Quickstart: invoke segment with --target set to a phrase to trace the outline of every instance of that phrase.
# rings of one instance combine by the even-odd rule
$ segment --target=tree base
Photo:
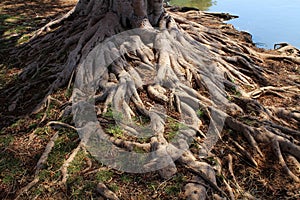
[[[102,78],[97,86],[95,110],[101,125],[105,127],[108,121],[117,125],[123,130],[121,135],[117,134],[115,129],[108,129],[102,136],[107,138],[116,146],[129,151],[137,149],[147,152],[156,151],[158,157],[168,157],[171,162],[166,166],[158,170],[161,177],[168,180],[177,173],[178,164],[195,176],[184,183],[184,198],[195,199],[204,199],[210,194],[209,198],[256,198],[241,186],[234,170],[234,165],[239,158],[253,168],[261,166],[268,154],[272,153],[288,177],[298,184],[299,180],[299,173],[290,167],[288,160],[292,160],[299,169],[300,154],[299,131],[300,116],[297,103],[290,100],[295,97],[299,98],[299,84],[295,82],[287,82],[284,86],[272,84],[277,75],[269,69],[268,65],[279,60],[286,65],[298,67],[300,58],[297,53],[291,55],[281,47],[275,51],[263,52],[249,43],[249,35],[235,30],[229,25],[224,24],[213,15],[197,11],[181,12],[171,12],[171,7],[160,20],[158,29],[160,33],[156,34],[153,43],[147,43],[148,35],[135,35],[131,42],[139,47],[131,51],[125,48],[124,55],[113,62],[107,70],[101,74]],[[83,66],[86,71],[98,69],[92,49],[99,44],[104,43],[106,39],[122,31],[122,26],[116,13],[108,12],[99,19],[84,17],[70,21],[73,15],[67,15],[62,26],[42,37],[35,38],[15,52],[21,59],[30,55],[36,59],[27,60],[28,64],[19,77],[20,84],[6,90],[3,94],[7,95],[8,111],[20,114],[29,114],[29,111],[40,112],[47,98],[41,101],[41,97],[47,97],[61,87],[68,85],[68,89],[72,88],[75,74],[78,78],[79,66]],[[137,118],[150,119],[150,124],[155,134],[144,142],[132,137],[136,130],[125,123],[117,123],[116,116],[107,117],[113,111],[120,113],[129,121],[136,122]],[[39,182],[38,176],[58,136],[54,134],[37,164],[34,180],[20,190],[18,196],[22,195]],[[65,187],[68,176],[68,167],[82,147],[89,144],[81,137],[82,141],[61,166],[61,180],[58,185]],[[193,146],[189,149],[190,143],[184,138],[177,144],[172,143],[172,131],[178,131],[178,127],[172,130],[174,124],[179,127],[182,123],[185,127],[187,138],[192,139]],[[289,107],[280,108],[261,102],[273,96],[289,103]],[[118,198],[100,182],[98,189],[107,198],[116,199]],[[29,98],[23,94],[31,93],[37,85],[41,85],[45,92]],[[43,48],[43,53],[52,52],[50,57],[35,57],[37,48]],[[156,103],[167,110],[164,115],[153,109]],[[73,128],[69,125],[51,121],[50,126]],[[65,118],[69,115],[70,106],[66,103],[62,112]],[[260,146],[272,145],[271,152],[265,152]],[[174,147],[181,149],[180,154],[167,150]],[[155,30],[147,26],[145,33],[153,34]],[[209,139],[218,142],[216,147],[207,143]],[[214,132],[217,139],[208,134],[210,129]],[[26,106],[38,101],[38,105]],[[123,101],[129,96],[129,102]],[[25,105],[28,110],[21,110]],[[45,28],[37,33],[42,34]],[[70,55],[65,53],[71,49]],[[153,81],[153,73],[157,78]],[[93,156],[93,151],[87,148]],[[226,149],[224,154],[220,149]],[[223,124],[226,131],[222,131]]]

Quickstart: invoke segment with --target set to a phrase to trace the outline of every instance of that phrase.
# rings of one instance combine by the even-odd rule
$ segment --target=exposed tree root
[[[187,183],[185,187],[185,196],[190,199],[205,199],[208,187],[223,197],[234,199],[244,195],[252,198],[250,194],[242,190],[234,175],[232,155],[228,156],[228,169],[234,183],[223,180],[227,193],[217,184],[215,168],[201,159],[209,154],[215,143],[223,138],[223,125],[242,135],[253,148],[250,152],[231,138],[232,143],[241,155],[247,159],[253,166],[258,167],[255,156],[264,157],[264,153],[260,148],[261,143],[268,144],[272,142],[274,152],[284,170],[296,183],[300,179],[287,165],[283,155],[292,156],[295,166],[299,167],[300,154],[299,131],[286,126],[291,119],[299,123],[299,109],[289,110],[282,108],[266,108],[257,99],[268,93],[285,99],[285,94],[299,94],[298,86],[277,87],[267,86],[268,74],[261,65],[265,59],[286,60],[300,65],[300,58],[294,55],[276,55],[257,52],[246,43],[233,39],[226,31],[210,28],[196,22],[201,18],[212,18],[211,14],[194,11],[183,13],[168,12],[158,16],[154,8],[153,16],[146,18],[136,17],[136,21],[130,23],[134,27],[140,27],[145,31],[143,35],[133,34],[128,40],[118,41],[120,44],[109,43],[110,47],[109,52],[103,52],[92,50],[95,46],[104,43],[105,39],[122,31],[126,22],[126,12],[120,17],[116,13],[101,9],[103,5],[97,1],[93,0],[86,4],[85,16],[78,14],[76,8],[62,19],[47,25],[40,30],[39,34],[52,25],[58,26],[64,19],[66,24],[49,33],[44,37],[36,37],[31,42],[31,47],[24,45],[18,53],[22,57],[29,55],[35,58],[35,62],[29,62],[20,75],[21,80],[33,79],[34,81],[22,83],[6,91],[11,100],[10,111],[16,110],[23,94],[44,81],[50,83],[44,85],[43,102],[54,91],[72,82],[73,77],[82,67],[86,72],[86,77],[82,77],[82,82],[96,80],[92,97],[97,102],[91,110],[96,110],[97,120],[103,125],[107,114],[112,110],[114,119],[109,121],[122,128],[122,137],[104,132],[98,137],[107,139],[119,148],[129,151],[141,149],[145,152],[153,152],[150,164],[144,168],[157,167],[162,178],[169,178],[177,173],[176,160],[200,179],[199,183]],[[48,144],[37,165],[34,180],[19,192],[19,196],[39,182],[38,173],[46,160],[58,136],[56,133]],[[68,167],[80,149],[90,145],[87,134],[81,141],[61,167],[62,176],[61,185],[65,185],[68,177]],[[153,133],[145,143],[138,140],[145,129],[140,129],[133,124],[137,115],[150,119],[149,126]],[[184,125],[180,137],[173,140],[167,135],[169,128],[165,120],[170,116]],[[76,123],[76,127],[60,122],[48,122],[49,126],[59,128],[64,127],[76,130],[91,126],[87,118]],[[107,199],[118,199],[118,197],[103,184],[99,183],[96,190]],[[103,71],[99,70],[100,55],[113,61],[109,67]],[[201,146],[200,155],[193,154],[189,149],[189,144],[196,140]],[[47,59],[37,56],[36,48],[44,48],[44,52],[54,52]],[[256,126],[248,125],[242,121],[243,118],[254,119]],[[75,12],[79,18],[69,22],[69,16]],[[31,96],[30,101],[40,100],[41,96]],[[85,112],[75,107],[74,115]],[[158,31],[153,29],[152,24],[159,24]],[[154,162],[155,158],[164,158],[164,161]],[[98,15],[94,15],[93,9],[99,9]],[[121,53],[122,57],[115,58],[115,53]],[[40,104],[33,111],[40,110]],[[71,50],[67,57],[64,52]],[[23,101],[23,106],[30,102]],[[95,155],[90,148],[91,155]],[[233,102],[227,100],[234,98]]]
[[[249,154],[249,152],[235,141],[232,140],[232,141],[235,146],[236,148],[237,146],[238,152],[239,152],[248,160],[250,161],[253,166],[257,167],[258,165],[256,161],[254,160],[253,156]],[[232,156],[229,156],[228,161],[229,159],[229,163],[232,162]],[[230,171],[230,167],[229,166],[229,170],[232,174],[233,172]]]
[[[47,123],[47,125],[54,129],[68,128],[73,130],[77,131],[77,129],[75,127],[65,123],[57,121],[51,121]]]
[[[50,107],[52,101],[54,101],[60,104],[61,106],[62,104],[62,102],[52,97],[51,96],[50,94],[47,98],[46,105],[46,111],[45,111],[43,116],[40,122],[41,123],[45,121],[47,117],[47,112],[49,111]]]
[[[185,167],[193,173],[200,177],[207,183],[215,190],[222,195],[222,196],[227,197],[227,194],[217,186],[215,177],[215,173],[212,167],[206,163],[204,162],[202,162],[196,161],[196,159],[191,152],[187,151],[188,152],[183,153],[182,157],[180,158],[180,162],[187,166]],[[196,190],[201,196],[203,194],[200,194],[206,190],[203,186],[201,187],[200,187],[196,185],[196,188],[192,189],[194,190],[193,192],[194,194]]]
[[[98,191],[101,195],[102,196],[107,199],[112,200],[119,200],[119,199],[115,193],[114,193],[105,186],[105,184],[101,183],[100,182],[97,186],[97,193]]]
[[[278,159],[280,164],[283,168],[285,173],[291,177],[292,177],[295,182],[299,182],[299,178],[295,175],[291,171],[288,167],[283,157],[280,149],[279,142],[277,140],[273,140],[272,143],[272,145],[274,149],[274,151]]]
[[[228,182],[224,179],[223,180],[223,181],[230,196],[231,197],[227,199],[229,199],[234,200],[235,198],[233,191],[231,187]]]
[[[54,146],[55,142],[57,139],[59,135],[57,131],[52,137],[46,146],[46,147],[42,155],[37,163],[35,168],[34,179],[24,187],[20,189],[17,193],[16,199],[22,198],[21,197],[22,195],[27,192],[39,182],[39,173],[43,167],[46,162],[51,151]]]
[[[278,108],[272,107],[267,108],[270,109],[274,114],[280,118],[281,118],[289,120],[291,119],[300,122],[300,114],[299,110],[300,110],[299,108],[293,108],[287,109],[289,108],[276,107]]]
[[[52,31],[50,30],[52,29],[59,26],[73,14],[75,10],[75,7],[72,9],[62,17],[59,18],[46,24],[46,25],[34,32],[32,37],[31,40],[41,35],[42,34],[44,34]]]
[[[286,87],[282,87],[278,88],[271,86],[266,86],[268,87],[264,87],[260,88],[248,93],[248,94],[252,99],[259,98],[261,95],[269,93],[282,98],[286,98],[278,93],[280,92],[287,93],[298,94],[300,92],[299,88],[291,86]]]
[[[228,170],[232,179],[234,184],[235,184],[236,189],[240,192],[241,188],[238,183],[235,177],[233,169],[233,159],[231,154],[229,154],[228,157]]]

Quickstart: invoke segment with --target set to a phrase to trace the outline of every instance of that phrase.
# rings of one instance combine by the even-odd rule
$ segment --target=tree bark
[[[121,127],[123,135],[116,136],[114,132],[103,132],[98,142],[105,138],[119,148],[129,151],[138,148],[150,154],[148,166],[138,166],[145,171],[157,167],[162,178],[168,179],[177,173],[177,164],[183,166],[197,178],[186,183],[185,192],[186,198],[194,199],[205,198],[208,188],[212,188],[211,196],[247,198],[251,195],[223,179],[222,186],[215,176],[224,177],[226,173],[214,170],[217,166],[207,162],[207,156],[222,160],[217,155],[210,153],[217,141],[231,136],[222,130],[224,126],[233,130],[247,142],[247,148],[251,149],[252,154],[248,153],[245,148],[235,142],[230,142],[250,164],[258,166],[256,159],[265,157],[259,143],[269,144],[272,140],[274,152],[280,163],[294,181],[300,181],[293,171],[287,167],[282,151],[300,161],[299,131],[290,129],[285,126],[291,118],[295,123],[299,123],[299,117],[287,110],[284,118],[273,108],[267,108],[255,100],[264,94],[260,86],[273,91],[291,94],[299,93],[299,86],[285,88],[267,87],[268,71],[261,66],[268,58],[272,59],[278,56],[259,52],[250,44],[235,38],[240,37],[238,32],[227,32],[220,28],[225,25],[208,14],[196,11],[184,12],[176,12],[176,8],[164,9],[162,0],[79,0],[74,9],[63,19],[51,24],[38,33],[27,45],[22,46],[15,54],[21,57],[36,56],[34,60],[27,60],[28,64],[18,78],[25,82],[5,91],[10,101],[9,111],[12,112],[25,105],[29,105],[31,101],[41,100],[41,96],[34,96],[24,100],[23,94],[40,84],[45,91],[42,95],[44,100],[59,88],[72,85],[75,75],[77,82],[95,78],[91,94],[96,103],[87,109],[98,111],[95,119],[77,122],[77,128],[83,130],[99,124],[112,107],[120,116],[114,115],[115,121],[119,118],[125,118],[128,123],[121,120],[117,125]],[[131,125],[137,115],[151,120],[148,125],[153,133],[144,143],[133,137],[146,131]],[[115,43],[107,43],[114,35],[138,28],[144,34],[132,34],[128,37]],[[218,29],[208,27],[200,23],[202,18],[208,18],[217,24]],[[107,69],[100,71],[101,57],[113,60]],[[169,133],[175,123],[182,132],[179,138]],[[192,141],[199,144],[199,152],[193,153],[189,147]],[[73,114],[78,117],[88,110],[81,110],[75,105]],[[110,46],[109,52],[96,49],[101,43]],[[233,158],[229,155],[229,176],[234,176],[232,168]],[[82,145],[93,146],[95,139],[86,144],[86,137],[81,135]],[[288,60],[297,63],[299,57],[280,55]],[[87,148],[93,156],[97,157],[100,149]],[[68,163],[64,165],[64,183],[67,176],[67,166],[73,161],[68,158]],[[36,49],[42,49],[42,53],[52,56],[37,57]],[[83,98],[85,94],[74,91],[73,97],[77,95]],[[43,104],[39,104],[34,111],[38,112]],[[246,120],[250,120],[256,125],[246,124]],[[100,74],[101,79],[96,79],[95,74]],[[83,69],[86,76],[79,76]],[[118,199],[111,191],[106,192]],[[156,162],[155,158],[165,158]],[[116,153],[116,147],[110,151]],[[113,57],[121,52],[120,57]],[[32,80],[28,84],[25,80]],[[229,143],[222,143],[225,147]],[[175,142],[170,138],[175,137]],[[31,188],[26,187],[26,192]],[[79,103],[74,100],[73,104]]]
[[[157,26],[160,18],[164,12],[163,5],[163,0],[90,0],[80,0],[76,6],[75,12],[81,15],[91,15],[97,18],[98,17],[107,12],[112,12],[116,14],[119,18],[123,27],[133,27],[131,28],[144,27]]]

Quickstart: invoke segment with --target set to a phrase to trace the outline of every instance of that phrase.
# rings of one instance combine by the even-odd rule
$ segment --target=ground
[[[68,123],[72,119],[66,118],[60,118],[61,104],[70,97],[70,92],[62,89],[52,94],[47,107],[33,115],[22,117],[17,113],[10,116],[4,116],[2,110],[5,103],[1,98],[0,115],[1,120],[0,129],[0,199],[15,199],[18,192],[35,178],[36,164],[45,150],[46,146],[53,137],[58,137],[44,166],[38,173],[39,181],[28,191],[19,198],[24,199],[103,199],[96,190],[98,182],[103,182],[122,199],[183,199],[183,185],[193,178],[193,174],[184,168],[179,166],[177,174],[169,179],[163,180],[157,172],[142,174],[130,174],[117,171],[104,166],[92,157],[88,153],[81,149],[68,167],[69,176],[64,186],[60,185],[62,163],[68,159],[79,144],[79,139],[77,133],[67,128],[56,130],[46,124],[53,120],[58,120]],[[261,147],[266,159],[255,158],[258,166],[256,168],[238,152],[236,143],[229,138],[234,138],[238,143],[250,148],[245,139],[239,134],[226,127],[223,140],[218,142],[212,152],[222,160],[217,161],[212,158],[207,161],[211,163],[220,162],[224,165],[228,165],[228,157],[232,157],[235,176],[242,192],[247,192],[257,198],[264,199],[300,199],[299,184],[287,177],[272,150],[271,145],[267,144]],[[10,63],[6,62],[9,55],[7,48],[15,48],[29,38],[28,34],[71,9],[76,1],[33,1],[3,0],[0,4],[0,46],[0,90],[9,86],[9,82],[13,81],[22,67],[11,67]],[[270,60],[262,64],[265,68],[273,72],[269,74],[268,84],[277,87],[291,86],[291,82],[299,87],[300,81],[300,66],[286,60],[274,61]],[[286,98],[276,95],[278,93],[270,93],[257,98],[263,106],[292,107],[299,108],[300,95],[291,93]],[[230,25],[222,24],[212,16],[210,19],[197,19],[207,26],[223,29],[232,34],[228,36],[237,40],[251,43],[250,35],[246,33],[238,33]],[[224,182],[234,183],[233,177],[230,177],[229,171],[224,171],[225,176],[219,176],[217,180],[222,189],[226,190]],[[120,130],[107,124],[107,131],[114,135],[118,136]],[[168,128],[170,134],[179,125],[170,120]],[[287,162],[294,174],[300,177],[300,169],[292,166],[291,162]],[[289,127],[299,130],[299,123],[290,123]],[[105,124],[111,120],[109,114],[104,116]],[[193,144],[191,150],[197,150],[197,144]],[[255,123],[253,120],[245,123]],[[266,50],[257,49],[262,52]],[[299,136],[294,137],[299,140]]]

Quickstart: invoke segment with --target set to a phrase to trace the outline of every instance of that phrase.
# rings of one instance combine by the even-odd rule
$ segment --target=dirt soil
[[[122,199],[183,199],[183,187],[187,181],[193,178],[191,173],[179,167],[177,175],[167,180],[162,180],[157,172],[143,174],[128,174],[108,168],[92,158],[88,153],[81,151],[69,167],[69,176],[66,189],[60,188],[56,183],[61,175],[60,169],[61,165],[70,155],[79,142],[77,133],[68,129],[56,130],[46,126],[47,122],[59,119],[61,107],[60,101],[65,101],[70,95],[67,91],[61,90],[52,95],[54,100],[49,101],[48,105],[45,109],[34,115],[19,117],[13,116],[4,116],[0,111],[0,116],[9,123],[1,122],[6,125],[0,128],[0,199],[15,199],[17,191],[33,180],[36,164],[51,138],[57,133],[59,138],[55,143],[54,148],[49,157],[45,167],[40,171],[38,184],[23,195],[19,199],[104,199],[96,192],[96,187],[99,181],[103,182]],[[49,0],[35,0],[31,1],[13,0],[1,0],[0,7],[0,90],[8,85],[9,81],[13,80],[23,67],[13,68],[6,61],[9,56],[9,50],[26,41],[26,35],[65,13],[75,5],[77,1]],[[219,158],[224,158],[223,165],[226,165],[226,158],[229,154],[233,155],[235,176],[242,189],[250,193],[258,199],[300,199],[300,185],[294,182],[284,173],[282,168],[274,157],[269,145],[263,148],[266,160],[257,160],[259,167],[253,167],[238,154],[234,154],[235,146],[230,142],[219,142],[213,151]],[[300,85],[300,71],[299,66],[290,64],[286,61],[270,61],[264,66],[275,73],[270,75],[269,85],[278,86],[288,85],[292,81]],[[284,100],[273,94],[267,94],[258,100],[265,105],[275,105],[279,107],[299,107],[300,95],[291,95]],[[237,137],[240,143],[247,147],[246,140],[236,133],[225,130],[227,137]],[[290,162],[290,167],[296,175],[300,177],[300,169],[294,168]],[[246,41],[249,35],[240,33],[241,40]],[[299,128],[299,124],[290,124],[294,128]],[[64,122],[68,122],[72,119],[63,119]],[[224,151],[224,146],[231,147]],[[213,22],[207,26],[214,26]],[[223,28],[230,28],[229,24]],[[222,141],[227,141],[226,136]],[[226,187],[221,184],[222,189]]]

